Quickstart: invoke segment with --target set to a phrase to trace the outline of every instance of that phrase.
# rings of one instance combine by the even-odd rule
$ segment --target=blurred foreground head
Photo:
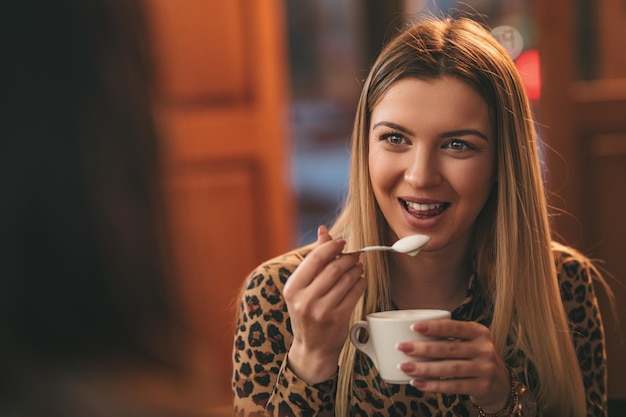
[[[150,111],[150,69],[139,2],[128,0],[30,0],[11,2],[3,7],[1,22],[3,33],[0,124],[0,348],[4,385],[0,385],[0,400],[15,399],[22,380],[27,387],[30,376],[59,368],[70,375],[72,369],[94,368],[129,362],[175,369],[174,314],[164,241],[159,184],[157,142]]]

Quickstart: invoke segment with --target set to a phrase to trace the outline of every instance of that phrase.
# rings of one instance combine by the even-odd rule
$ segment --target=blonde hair
[[[403,78],[433,79],[443,77],[455,77],[473,87],[483,98],[489,106],[497,137],[497,183],[477,220],[472,248],[477,276],[494,304],[493,320],[490,328],[496,349],[503,357],[506,353],[506,340],[509,335],[538,372],[537,401],[544,415],[586,416],[585,391],[557,281],[547,203],[543,182],[534,123],[521,80],[511,59],[489,32],[476,22],[466,18],[424,21],[403,31],[383,49],[365,81],[358,105],[352,140],[349,190],[345,205],[330,233],[345,238],[353,248],[373,244],[390,243],[391,232],[375,200],[368,172],[368,130],[372,110],[391,85]],[[376,310],[390,308],[389,270],[385,255],[369,254],[364,259],[367,290],[350,317],[353,322]],[[347,342],[341,354],[336,406],[336,416],[349,415],[356,353],[351,343]]]

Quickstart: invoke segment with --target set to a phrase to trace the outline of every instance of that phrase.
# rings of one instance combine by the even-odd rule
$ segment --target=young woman
[[[483,27],[469,19],[425,21],[403,31],[383,50],[365,82],[358,106],[352,143],[352,160],[349,193],[344,209],[330,232],[320,226],[317,243],[264,263],[252,273],[243,290],[234,350],[233,389],[236,415],[429,416],[433,415],[480,416],[606,416],[606,371],[603,327],[591,279],[600,275],[586,257],[552,240],[534,124],[521,81],[509,56]],[[452,319],[432,321],[414,326],[414,331],[440,339],[427,342],[402,342],[396,347],[411,356],[433,358],[437,361],[403,363],[399,367],[414,380],[405,386],[382,382],[373,363],[347,340],[349,326],[375,310],[435,308],[452,311]],[[426,234],[432,239],[416,257],[385,253],[337,256],[342,252],[373,244],[389,244],[409,234]]]

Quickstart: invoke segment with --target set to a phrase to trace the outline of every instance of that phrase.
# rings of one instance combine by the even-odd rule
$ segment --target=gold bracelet
[[[519,390],[521,385],[510,366],[506,365],[511,381],[511,387],[507,401],[503,409],[495,413],[485,413],[483,409],[479,406],[477,406],[479,412],[478,417],[500,417],[514,415],[516,415],[512,413],[515,411],[519,413]],[[523,389],[526,388],[522,386]]]

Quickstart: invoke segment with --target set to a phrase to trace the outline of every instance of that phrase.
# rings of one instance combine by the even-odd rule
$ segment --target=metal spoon
[[[416,234],[417,235],[410,235],[400,239],[391,246],[368,246],[355,251],[342,253],[342,255],[362,252],[383,251],[389,251],[406,254],[414,257],[428,242],[431,238],[429,236]]]

